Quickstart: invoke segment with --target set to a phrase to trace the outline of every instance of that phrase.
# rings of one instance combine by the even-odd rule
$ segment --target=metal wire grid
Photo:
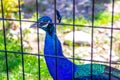
[[[109,80],[111,79],[111,64],[120,64],[119,62],[113,62],[111,61],[112,55],[112,37],[110,38],[110,57],[109,55],[110,61],[108,62],[93,60],[93,45],[94,47],[93,42],[94,32],[93,32],[95,28],[107,29],[111,30],[111,36],[114,36],[113,35],[113,30],[120,30],[120,28],[115,28],[113,27],[114,15],[114,0],[112,0],[112,12],[111,27],[104,27],[98,26],[94,26],[94,8],[95,0],[92,0],[92,26],[81,25],[75,24],[75,0],[73,0],[73,23],[71,24],[62,24],[62,23],[60,24],[56,23],[56,0],[54,0],[54,23],[53,23],[56,27],[56,25],[60,25],[64,26],[65,25],[69,26],[73,26],[73,47],[72,45],[73,49],[73,57],[71,58],[72,57],[67,57],[68,59],[72,59],[74,63],[75,60],[90,61],[91,63],[91,80],[92,78],[92,66],[93,62],[95,62],[108,63],[110,67],[109,70]],[[40,63],[40,57],[43,56],[56,58],[56,65],[57,63],[57,58],[62,58],[64,57],[56,56],[44,55],[40,54],[40,46],[38,45],[38,54],[36,54],[25,52],[23,50],[23,45],[22,30],[21,24],[23,24],[20,22],[36,22],[34,21],[26,20],[22,20],[21,17],[20,4],[20,0],[18,0],[19,6],[18,5],[19,9],[19,20],[15,19],[12,19],[4,18],[4,10],[3,5],[4,7],[3,2],[3,0],[1,0],[2,17],[3,18],[0,18],[1,21],[2,19],[3,26],[3,30],[4,42],[4,46],[5,46],[4,50],[0,50],[0,52],[4,52],[5,53],[6,65],[6,72],[7,80],[9,80],[8,65],[8,59],[7,57],[8,53],[7,55],[8,51],[10,53],[17,54],[21,54],[22,60],[22,72],[23,80],[25,80],[24,65],[24,55],[30,55],[37,56],[38,58],[38,72],[39,80],[41,80]],[[91,45],[92,43],[91,48],[91,60],[81,59],[75,58],[75,54],[74,56],[75,50],[75,45],[74,47],[75,39],[75,27],[82,27],[82,26],[91,28]],[[7,50],[6,45],[7,47],[6,41],[6,37],[5,32],[6,34],[5,27],[5,22],[4,22],[5,20],[12,21],[18,21],[20,25],[20,35],[21,39],[20,37],[21,44],[20,42],[21,46],[21,52]],[[38,0],[36,0],[36,8],[37,20],[38,18]],[[38,38],[36,39],[38,39],[37,42],[38,44],[40,43],[39,40],[39,29],[37,29],[37,34],[36,34]],[[56,80],[57,80],[58,76],[57,78],[57,68],[56,69]],[[73,70],[74,73],[74,65],[72,70]],[[74,74],[73,76],[73,80],[74,80]],[[57,65],[55,66],[57,67]]]

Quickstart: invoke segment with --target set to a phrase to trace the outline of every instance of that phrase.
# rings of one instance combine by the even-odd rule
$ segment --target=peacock
[[[100,64],[92,64],[92,78],[91,75],[91,64],[84,64],[78,65],[72,62],[64,56],[61,45],[61,43],[56,34],[56,30],[51,18],[48,16],[44,16],[40,18],[39,18],[37,22],[36,22],[32,25],[30,26],[32,27],[36,27],[36,24],[38,28],[40,28],[46,32],[45,42],[44,47],[44,52],[46,64],[50,74],[52,76],[53,80],[108,80],[109,78],[109,71],[110,67],[106,65]],[[117,69],[111,67],[111,80],[120,80],[120,71]],[[58,10],[56,10],[57,18],[60,24],[61,21],[61,17],[62,18]]]

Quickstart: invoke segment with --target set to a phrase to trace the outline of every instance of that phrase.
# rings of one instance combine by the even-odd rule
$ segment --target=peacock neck
[[[54,56],[59,56],[64,57],[63,52],[62,54],[62,49],[61,44],[56,34],[54,33],[51,34],[47,33],[46,32],[45,44],[45,48],[47,49],[44,49],[49,51],[49,49],[51,53],[44,53],[47,55]],[[52,51],[53,52],[51,52],[51,51]]]
[[[44,50],[45,60],[49,71],[54,80],[72,80],[73,73],[72,70],[73,72],[72,68],[73,70],[73,65],[75,66],[72,62],[67,59],[63,54],[61,44],[59,40],[56,35],[57,34],[51,34],[51,35],[48,33],[46,33],[45,44]],[[56,73],[57,71],[57,76],[61,77],[58,79],[56,79],[56,78]]]

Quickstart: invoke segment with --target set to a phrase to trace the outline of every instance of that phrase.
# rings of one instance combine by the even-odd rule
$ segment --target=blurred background
[[[73,48],[74,50],[75,63],[78,64],[83,64],[90,63],[91,57],[91,53],[93,53],[93,60],[96,61],[92,63],[97,63],[109,65],[110,57],[110,52],[112,52],[112,63],[119,63],[117,64],[112,64],[112,67],[114,67],[120,70],[120,35],[119,37],[120,31],[120,25],[119,27],[120,21],[120,0],[115,0],[114,7],[114,19],[112,24],[112,4],[113,6],[112,0],[95,0],[94,9],[94,24],[92,24],[92,13],[93,15],[92,8],[92,0],[76,0],[75,3],[75,14],[74,39],[74,49],[73,46],[73,0],[56,0],[56,7],[60,12],[62,16],[62,20],[61,25],[56,25],[57,34],[62,44],[64,55],[68,58],[73,58]],[[25,53],[24,57],[25,79],[28,80],[38,80],[38,61],[38,56],[34,56],[39,53],[37,52],[40,50],[40,52],[38,52],[43,56],[40,56],[40,66],[41,80],[52,80],[49,73],[44,60],[44,53],[43,55],[44,44],[45,32],[40,29],[39,30],[39,45],[38,43],[38,33],[37,29],[29,29],[30,25],[34,23],[40,17],[45,15],[50,16],[53,20],[54,23],[54,13],[55,15],[54,10],[55,5],[54,0],[4,0],[0,0],[0,80],[6,80],[6,61],[5,54],[4,50],[7,50],[8,65],[9,77],[10,80],[22,80],[22,61],[21,52],[23,47],[23,52]],[[111,36],[113,36],[112,41],[112,51],[110,47],[110,45],[111,47]],[[113,23],[113,35],[111,35],[111,31],[112,25]],[[93,33],[93,45],[91,43],[91,37]],[[22,32],[22,44],[24,45],[21,45],[21,30]],[[91,52],[91,45],[93,48],[93,52]],[[92,26],[93,25],[94,29],[92,33]],[[38,49],[38,44],[39,46],[39,50]],[[6,42],[6,47],[5,45]]]

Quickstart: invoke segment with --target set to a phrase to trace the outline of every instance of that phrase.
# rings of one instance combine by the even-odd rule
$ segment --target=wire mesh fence
[[[71,23],[57,23],[56,14],[56,9],[60,6],[57,6],[57,0],[54,0],[53,3],[53,13],[54,21],[53,23],[55,26],[55,28],[57,28],[56,26],[60,26],[60,27],[67,26],[72,27],[73,36],[72,34],[71,36],[73,37],[71,49],[72,57],[66,57],[74,63],[77,61],[87,62],[87,60],[90,64],[90,69],[91,77],[90,77],[92,80],[93,68],[93,63],[97,63],[106,64],[109,66],[109,80],[111,80],[111,69],[112,65],[120,65],[120,62],[118,61],[112,61],[112,56],[113,44],[113,37],[114,31],[119,31],[120,29],[120,28],[115,28],[114,25],[114,13],[115,1],[113,0],[111,2],[112,7],[110,8],[112,9],[111,14],[111,21],[110,27],[106,26],[99,26],[95,25],[95,1],[97,0],[92,0],[91,13],[92,11],[90,18],[91,16],[91,24],[89,25],[77,24],[76,21],[76,1],[78,0],[70,0],[70,1],[72,4],[72,11],[71,15],[72,21]],[[39,0],[36,0],[35,6],[36,20],[31,20],[23,19],[22,17],[22,13],[21,8],[23,7],[21,4],[22,1],[20,0],[16,0],[18,4],[18,18],[12,19],[14,18],[6,18],[5,15],[6,15],[5,10],[5,5],[4,0],[1,0],[1,16],[0,21],[2,25],[2,31],[1,29],[2,34],[1,36],[3,37],[2,41],[1,41],[4,46],[5,47],[0,49],[0,59],[0,60],[4,58],[5,60],[2,62],[5,63],[3,67],[3,64],[0,68],[4,67],[4,70],[0,70],[2,71],[0,72],[5,71],[4,73],[6,74],[5,76],[0,78],[2,80],[7,80],[12,79],[12,75],[16,75],[14,74],[11,75],[12,69],[10,67],[10,62],[14,62],[14,58],[15,60],[19,55],[20,59],[16,62],[20,62],[21,63],[21,68],[19,73],[18,71],[19,77],[17,76],[16,80],[17,79],[25,80],[27,75],[32,77],[32,76],[32,74],[29,74],[29,69],[28,71],[26,67],[30,67],[31,65],[26,65],[27,61],[29,62],[26,58],[30,59],[34,59],[30,57],[31,58],[25,57],[28,56],[32,56],[36,58],[35,62],[38,63],[35,65],[36,70],[30,73],[35,73],[38,75],[33,75],[34,76],[38,77],[33,79],[34,80],[45,80],[42,76],[47,74],[43,74],[44,70],[40,70],[42,69],[41,65],[42,65],[43,60],[40,59],[44,57],[58,58],[62,58],[64,57],[57,56],[53,56],[41,54],[41,49],[39,44],[41,44],[40,37],[40,32],[38,28],[37,27],[36,33],[37,31],[36,37],[37,35],[37,44],[33,44],[33,45],[37,45],[36,52],[34,53],[27,51],[25,51],[24,46],[24,41],[23,43],[24,37],[23,39],[24,34],[23,30],[24,26],[22,25],[23,21],[25,23],[31,23],[36,22],[39,18]],[[108,61],[96,60],[94,58],[94,49],[95,45],[94,42],[94,38],[95,34],[94,33],[95,29],[102,29],[109,30],[111,38],[110,36],[109,41],[109,55]],[[75,34],[76,28],[80,28],[83,27],[90,30],[91,40],[90,44],[91,42],[90,50],[91,54],[89,55],[89,59],[79,58],[75,55],[76,50],[75,49],[75,38],[76,40]],[[19,49],[15,48],[13,50],[9,49],[8,45],[10,40],[6,39],[8,38],[7,32],[8,33],[7,29],[6,28],[6,21],[13,21],[18,22],[20,27],[19,30],[20,34],[19,39],[19,44],[15,44],[20,47],[18,48]],[[11,55],[15,55],[15,56],[12,61],[12,57],[8,57]],[[74,64],[72,67],[73,73],[74,75]],[[56,72],[56,80],[58,80],[57,73],[57,69]],[[52,80],[52,78],[48,78],[50,79],[45,79],[48,80]],[[19,64],[12,64],[13,65],[17,65]],[[73,75],[73,80],[74,80],[74,76]],[[31,37],[33,37],[32,34]],[[1,56],[1,55],[5,55],[3,56]],[[27,79],[30,80],[30,78]],[[56,33],[57,35],[57,30]],[[32,66],[31,69],[33,68]],[[8,11],[7,13],[9,13]],[[11,46],[13,46],[12,44]],[[57,64],[57,60],[56,63]],[[35,64],[31,64],[33,65]],[[57,67],[57,65],[55,66]]]

